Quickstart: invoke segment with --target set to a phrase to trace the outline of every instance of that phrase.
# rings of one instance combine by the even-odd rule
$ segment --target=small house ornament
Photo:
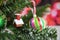
[[[21,14],[14,14],[16,15],[16,19],[14,19],[14,23],[16,27],[22,27],[24,23],[21,17]]]

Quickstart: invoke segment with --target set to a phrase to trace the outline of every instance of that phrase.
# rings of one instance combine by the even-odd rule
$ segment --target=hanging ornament
[[[21,15],[19,14],[14,14],[16,15],[16,19],[14,19],[14,23],[16,27],[22,27],[24,23],[22,19],[21,20]]]
[[[33,12],[33,17],[30,21],[30,24],[32,28],[37,30],[40,31],[46,27],[46,23],[44,19],[40,17],[37,17],[36,14],[36,5],[34,0],[32,0],[33,6],[33,10],[32,14]]]
[[[1,16],[0,18],[0,27],[4,26],[5,21],[4,20]]]
[[[46,27],[46,23],[44,19],[40,17],[36,17],[36,15],[33,16],[35,17],[30,20],[30,24],[32,28],[38,30],[39,31],[45,28]]]

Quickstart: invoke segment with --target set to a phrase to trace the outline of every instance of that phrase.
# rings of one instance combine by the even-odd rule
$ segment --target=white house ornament
[[[14,19],[14,23],[16,27],[22,27],[24,23],[20,16],[20,14],[16,14],[16,19]]]

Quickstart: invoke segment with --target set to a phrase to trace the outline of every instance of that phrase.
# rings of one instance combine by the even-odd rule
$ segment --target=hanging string
[[[20,13],[21,16],[26,16],[30,10],[32,11],[33,15],[35,14],[36,16],[36,4],[34,0],[29,0],[32,2],[33,8],[29,7],[24,7],[22,11]]]
[[[34,0],[31,0],[31,1],[33,5],[33,14],[36,14],[36,4]]]

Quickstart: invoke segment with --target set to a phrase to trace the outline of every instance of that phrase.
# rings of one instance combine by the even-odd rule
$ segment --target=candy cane
[[[30,10],[32,11],[33,15],[36,14],[36,5],[34,0],[31,0],[31,1],[33,4],[33,8],[29,7],[25,7],[24,6],[23,11],[20,12],[21,16],[27,15]]]
[[[33,7],[34,9],[33,8],[33,13],[36,14],[36,5],[34,0],[31,0],[32,4],[33,2]]]
[[[27,15],[30,10],[33,12],[33,8],[29,7],[25,7],[24,6],[23,11],[20,12],[21,16],[23,16]]]
[[[30,1],[32,2],[34,7],[36,6],[35,1],[33,0]]]

